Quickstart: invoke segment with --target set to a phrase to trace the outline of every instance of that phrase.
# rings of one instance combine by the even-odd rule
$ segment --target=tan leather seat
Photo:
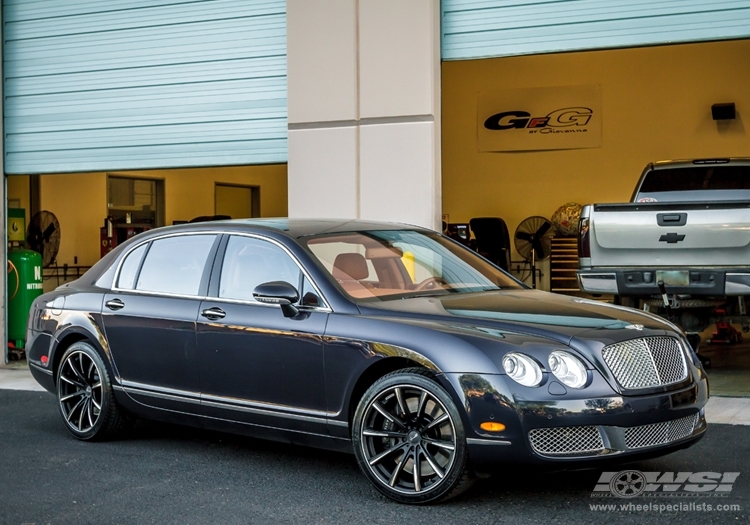
[[[356,253],[340,253],[336,258],[334,262],[332,275],[338,282],[357,281],[367,278],[369,274],[366,260],[363,255]]]

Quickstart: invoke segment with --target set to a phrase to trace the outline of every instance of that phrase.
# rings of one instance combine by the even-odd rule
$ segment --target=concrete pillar
[[[440,0],[287,0],[289,162],[288,171],[289,216],[356,218],[395,221],[439,229],[441,209],[440,125]]]

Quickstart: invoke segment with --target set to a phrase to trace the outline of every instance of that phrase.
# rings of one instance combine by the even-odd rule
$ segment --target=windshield
[[[313,237],[306,240],[306,245],[345,293],[355,300],[385,300],[421,296],[466,293],[521,287],[516,281],[472,252],[435,233],[416,231],[366,231]]]
[[[714,201],[733,200],[750,200],[750,166],[742,165],[696,165],[662,169],[655,169],[646,174],[634,202]]]

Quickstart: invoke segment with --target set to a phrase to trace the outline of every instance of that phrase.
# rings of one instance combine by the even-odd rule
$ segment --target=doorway
[[[243,218],[253,218],[260,217],[260,186],[251,186],[221,183],[215,183],[215,215],[223,215],[228,216],[234,219]]]

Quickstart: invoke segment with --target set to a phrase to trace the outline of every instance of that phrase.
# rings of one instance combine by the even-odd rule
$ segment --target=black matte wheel
[[[57,373],[57,395],[60,412],[68,430],[77,438],[83,440],[97,440],[116,436],[130,426],[131,420],[118,405],[115,399],[107,370],[99,354],[88,342],[77,342],[70,346],[63,355]]]
[[[463,424],[453,401],[444,389],[432,379],[428,371],[420,369],[408,369],[386,375],[370,387],[358,405],[353,422],[353,444],[358,463],[367,477],[380,492],[392,499],[403,503],[422,504],[446,500],[464,491],[473,481],[468,465],[468,457]]]

